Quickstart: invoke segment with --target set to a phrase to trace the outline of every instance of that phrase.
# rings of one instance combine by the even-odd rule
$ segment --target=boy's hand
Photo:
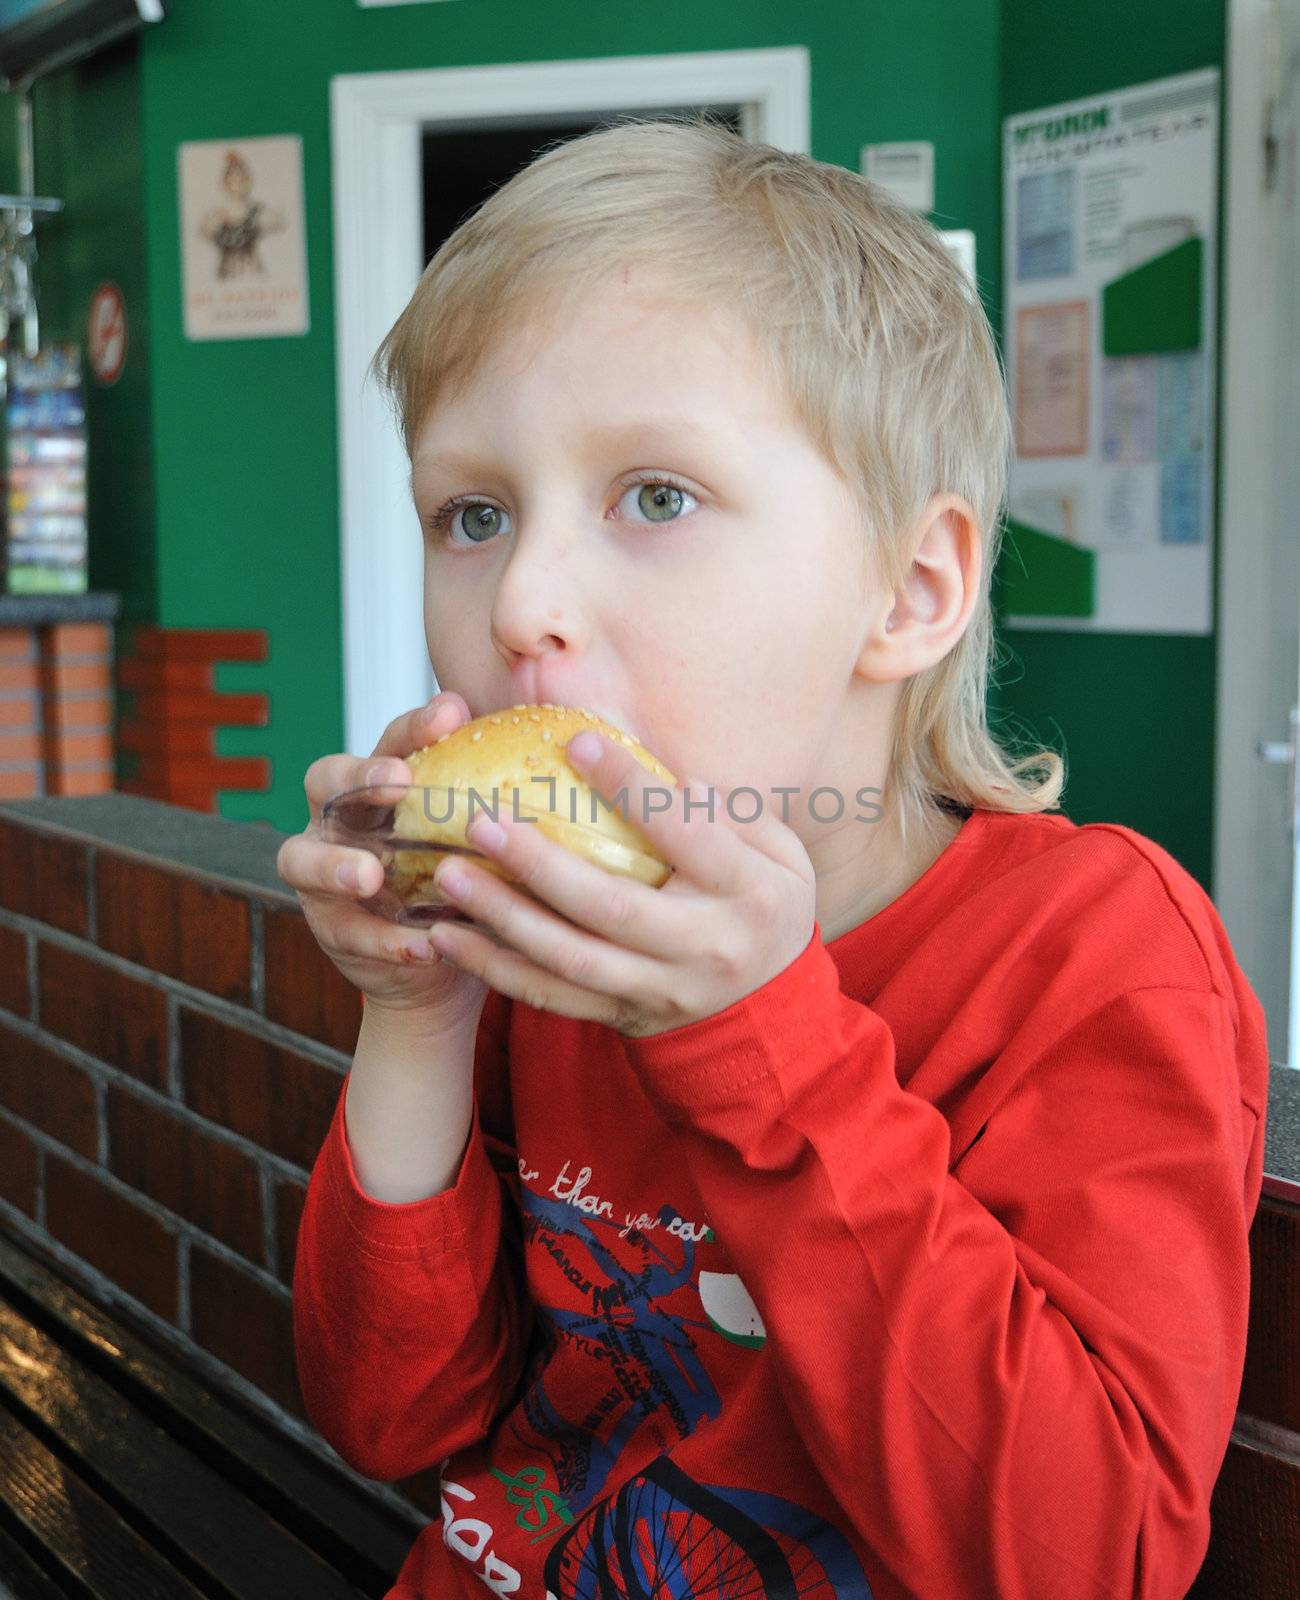
[[[307,827],[281,844],[276,863],[280,878],[297,893],[311,932],[328,957],[375,1009],[402,1012],[411,1024],[428,1028],[461,1018],[482,1001],[485,990],[468,974],[447,968],[428,947],[427,930],[402,928],[365,906],[383,884],[384,868],[370,851],[332,844],[323,837],[321,821],[324,804],[342,791],[367,785],[392,784],[394,802],[413,778],[405,757],[470,720],[468,705],[458,693],[442,692],[426,705],[404,713],[389,723],[368,759],[339,753],[320,757],[308,768],[303,782],[310,812]],[[355,875],[349,883],[338,879],[340,867],[351,867]]]
[[[806,948],[815,923],[815,871],[799,837],[764,807],[755,821],[735,823],[725,811],[725,791],[694,786],[688,816],[685,787],[679,784],[669,810],[651,811],[642,798],[653,776],[624,750],[590,729],[569,742],[567,756],[606,801],[627,791],[626,815],[675,870],[660,889],[608,872],[546,837],[538,825],[499,819],[505,841],[495,846],[488,836],[491,818],[479,817],[468,834],[478,849],[503,863],[543,906],[464,858],[440,865],[435,882],[449,895],[448,874],[460,868],[470,887],[459,907],[488,931],[467,924],[441,925],[430,936],[438,948],[489,985],[533,1007],[606,1024],[628,1037],[647,1037],[716,1014],[756,990],[787,967]],[[595,740],[600,754],[590,765],[581,760],[582,744]]]

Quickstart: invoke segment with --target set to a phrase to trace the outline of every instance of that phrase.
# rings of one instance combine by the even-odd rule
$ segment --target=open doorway
[[[493,191],[535,158],[547,146],[572,139],[620,119],[623,113],[555,124],[532,122],[526,125],[486,126],[454,132],[436,128],[424,129],[421,146],[423,174],[423,262],[428,261],[462,219],[479,207]],[[708,108],[713,118],[741,132],[740,108]],[[635,113],[639,117],[654,116],[657,112],[644,108]]]
[[[766,49],[619,57],[341,75],[331,80],[336,354],[340,489],[339,517],[344,749],[364,756],[393,717],[428,700],[435,686],[423,633],[423,543],[409,493],[409,464],[386,400],[367,372],[374,354],[407,301],[429,257],[466,214],[546,145],[622,118],[702,112],[731,124],[742,137],[807,155],[810,137],[810,60],[805,46]]]

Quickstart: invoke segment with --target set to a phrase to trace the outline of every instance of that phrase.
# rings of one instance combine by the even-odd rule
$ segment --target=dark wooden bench
[[[424,1519],[391,1508],[287,1433],[218,1395],[179,1362],[120,1324],[0,1228],[0,1596],[29,1600],[166,1600],[210,1596],[226,1600],[353,1600],[386,1594]]]
[[[1213,1493],[1210,1542],[1205,1562],[1185,1600],[1295,1600],[1300,1594],[1300,1185],[1266,1174],[1264,1188],[1250,1234],[1251,1272],[1249,1326],[1244,1373],[1236,1422]],[[1280,1108],[1275,1095],[1270,1100],[1270,1119]],[[1275,1088],[1279,1071],[1291,1074],[1291,1069],[1273,1067]]]

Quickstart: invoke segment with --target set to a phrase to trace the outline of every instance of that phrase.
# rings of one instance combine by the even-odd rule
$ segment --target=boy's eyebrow
[[[734,447],[738,437],[734,426],[723,417],[661,415],[602,424],[587,430],[586,441],[592,454],[633,442],[653,444],[657,448],[704,450]],[[447,447],[417,451],[412,474],[438,466],[456,470],[473,470],[492,465],[490,453]]]

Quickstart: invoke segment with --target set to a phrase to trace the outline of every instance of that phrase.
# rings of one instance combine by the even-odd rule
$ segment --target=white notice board
[[[1015,427],[1015,453],[1007,504],[1015,550],[1004,563],[1008,625],[1033,628],[1203,635],[1212,631],[1218,196],[1219,70],[1209,68],[1008,118],[1004,122],[1004,349]]]

